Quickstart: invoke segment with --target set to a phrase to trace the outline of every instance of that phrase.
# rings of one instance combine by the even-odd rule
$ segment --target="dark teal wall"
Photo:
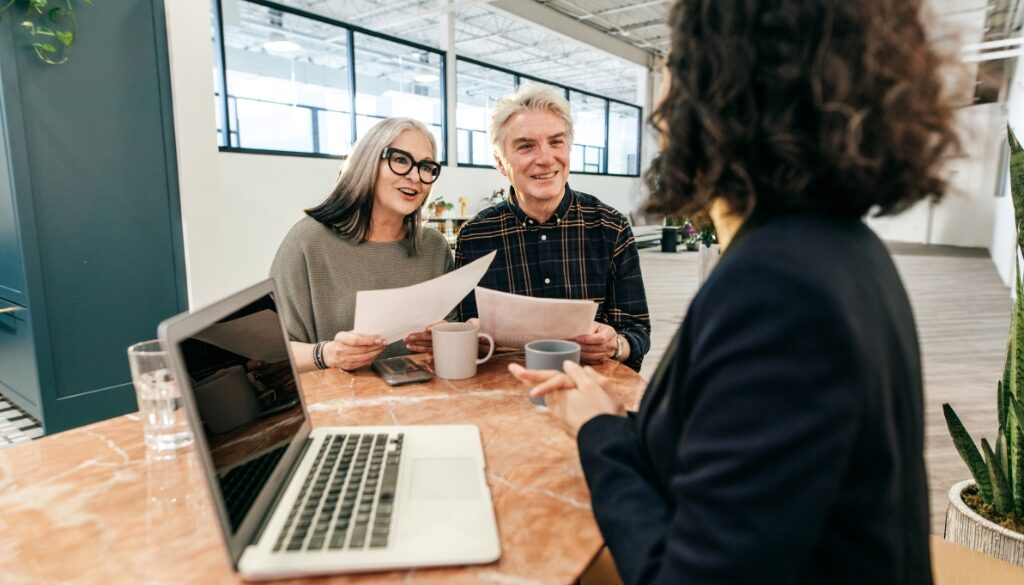
[[[29,316],[32,322],[43,422],[48,433],[132,411],[136,408],[124,350],[130,343],[153,338],[159,321],[187,308],[163,4],[160,0],[98,1],[93,7],[77,1],[78,38],[69,62],[59,67],[39,63],[14,18],[5,17],[0,26],[0,66],[15,205]],[[10,238],[0,236],[0,260],[12,256]],[[0,234],[7,231],[0,206]],[[0,268],[0,299],[3,295],[4,270]]]

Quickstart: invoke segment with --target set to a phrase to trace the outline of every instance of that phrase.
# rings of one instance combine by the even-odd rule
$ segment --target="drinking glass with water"
[[[168,356],[157,340],[136,343],[128,348],[128,354],[133,383],[135,387],[140,416],[142,420],[145,444],[153,451],[164,452],[192,444],[193,438],[184,409],[180,392],[168,363]]]

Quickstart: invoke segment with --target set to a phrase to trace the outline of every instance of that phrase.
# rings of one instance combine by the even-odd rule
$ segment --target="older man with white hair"
[[[594,197],[568,187],[569,155],[574,133],[569,103],[554,88],[528,83],[498,100],[491,114],[489,134],[498,170],[511,182],[510,195],[505,201],[486,209],[464,225],[459,234],[455,258],[458,267],[497,250],[497,255],[479,285],[486,288],[535,297],[595,300],[600,304],[591,332],[573,339],[581,345],[581,362],[595,364],[613,358],[638,371],[650,345],[650,321],[635,240],[625,216]],[[463,320],[478,316],[474,296],[468,296],[459,307]]]

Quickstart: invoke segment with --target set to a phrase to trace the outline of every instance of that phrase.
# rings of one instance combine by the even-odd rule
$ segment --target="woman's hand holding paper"
[[[386,347],[385,340],[377,336],[360,335],[350,331],[337,333],[334,339],[326,344],[323,349],[324,362],[330,368],[338,368],[350,371],[369,365]]]

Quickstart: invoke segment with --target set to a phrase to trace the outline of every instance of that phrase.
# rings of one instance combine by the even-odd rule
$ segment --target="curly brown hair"
[[[947,186],[939,170],[944,158],[959,151],[952,107],[945,97],[939,71],[946,61],[929,45],[919,16],[920,0],[679,0],[669,15],[673,33],[665,97],[649,120],[661,132],[663,149],[645,178],[651,192],[649,212],[693,214],[707,210],[713,198],[724,198],[733,213],[809,211],[862,216],[874,208],[877,215],[897,214],[924,198],[940,199]]]

